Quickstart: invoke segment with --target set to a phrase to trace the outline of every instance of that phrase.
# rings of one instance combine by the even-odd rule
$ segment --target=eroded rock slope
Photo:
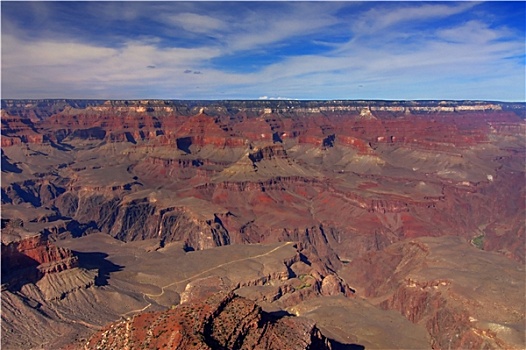
[[[433,348],[515,346],[524,332],[505,337],[495,329],[516,329],[501,319],[497,308],[484,324],[472,309],[495,301],[492,296],[478,304],[454,304],[459,293],[441,292],[445,278],[407,282],[413,272],[429,263],[429,258],[412,244],[428,237],[454,236],[459,246],[471,248],[482,257],[495,255],[505,260],[478,259],[474,278],[483,273],[485,264],[501,264],[506,269],[520,268],[525,260],[525,103],[460,101],[177,101],[2,100],[2,221],[31,233],[27,243],[15,239],[2,245],[2,301],[12,313],[2,313],[3,345],[54,344],[45,330],[51,326],[66,339],[92,332],[106,322],[145,311],[166,309],[187,297],[184,287],[202,283],[167,272],[163,277],[153,264],[176,260],[182,276],[207,277],[210,267],[195,270],[190,263],[196,251],[222,249],[243,262],[239,252],[244,244],[287,244],[288,258],[252,263],[265,268],[237,269],[225,260],[217,260],[226,267],[213,272],[237,295],[254,300],[267,310],[285,310],[304,303],[303,314],[324,315],[309,309],[318,297],[353,298],[354,290],[375,307],[398,311],[428,335],[408,342],[368,342],[347,328],[340,339],[362,340],[364,344],[420,344],[427,341]],[[19,324],[16,308],[35,315],[34,329],[15,332]],[[91,307],[90,315],[69,328],[63,328],[80,308]],[[515,296],[517,291],[503,283],[500,287]],[[121,302],[97,305],[96,299]],[[524,283],[519,275],[512,275],[515,283]],[[333,326],[326,331],[340,334]],[[68,288],[78,282],[82,288]],[[438,246],[451,244],[440,240]]]

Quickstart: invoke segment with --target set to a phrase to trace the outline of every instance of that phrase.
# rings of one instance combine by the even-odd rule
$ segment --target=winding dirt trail
[[[254,256],[238,259],[223,263],[208,269],[200,272],[182,280],[175,281],[167,285],[161,287],[161,292],[157,294],[143,293],[143,299],[148,303],[144,308],[140,309],[133,310],[120,315],[124,317],[127,315],[142,312],[149,308],[152,304],[145,298],[154,298],[161,297],[164,293],[166,288],[168,288],[174,285],[187,282],[212,271],[219,268],[232,264],[252,259],[256,259],[262,257],[267,256],[284,247],[291,244],[294,244],[294,242],[285,242],[285,243],[265,253]]]

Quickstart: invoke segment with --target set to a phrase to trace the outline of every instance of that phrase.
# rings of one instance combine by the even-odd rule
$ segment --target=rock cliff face
[[[396,310],[412,322],[425,326],[432,338],[432,348],[495,348],[520,349],[524,343],[524,333],[521,326],[524,321],[524,304],[520,300],[520,296],[524,289],[524,284],[513,282],[521,279],[520,275],[525,271],[523,266],[496,254],[484,253],[454,237],[446,237],[434,238],[426,237],[392,245],[381,252],[370,253],[352,262],[341,271],[344,276],[352,276],[357,294],[376,301],[383,309]]]
[[[55,246],[50,242],[42,234],[31,234],[19,228],[13,228],[12,223],[2,230],[1,256],[2,258],[2,285],[4,285],[9,289],[19,289],[23,283],[35,283],[47,274],[59,273],[59,272],[78,267],[78,259],[69,250]]]
[[[299,139],[300,143],[329,146],[334,142],[335,138],[345,144],[355,145],[364,152],[367,142],[398,143],[414,144],[420,147],[438,147],[442,144],[470,145],[488,139],[484,134],[491,124],[493,130],[501,130],[507,125],[516,128],[517,116],[513,111],[523,112],[524,106],[468,102],[464,105],[458,102],[447,102],[442,106],[437,106],[436,102],[384,102],[350,101],[332,102],[333,106],[324,106],[331,102],[303,102],[319,106],[311,108],[296,105],[293,101],[280,103],[283,107],[267,108],[262,102],[240,103],[224,101],[231,106],[203,102],[197,103],[166,101],[84,101],[82,106],[78,101],[29,101],[25,102],[2,100],[2,128],[6,146],[17,143],[50,141],[61,142],[66,139],[104,139],[115,142],[136,142],[159,139],[162,144],[171,143],[185,148],[192,144],[202,146],[209,144],[219,147],[241,147],[250,142],[262,141],[281,142],[288,139]]]
[[[155,313],[144,313],[108,326],[90,338],[83,349],[103,348],[137,348],[141,347],[163,349],[183,348],[188,349],[299,349],[331,349],[330,343],[315,326],[312,320],[287,316],[279,318],[263,312],[259,307],[249,300],[230,294],[219,293],[206,299],[192,301],[178,306],[172,310]]]
[[[55,213],[36,220],[50,220],[62,217],[106,232],[125,241],[157,237],[166,241],[183,239],[194,249],[235,242],[253,243],[272,239],[270,233],[298,231],[321,225],[334,234],[341,251],[328,237],[324,243],[341,255],[351,247],[360,251],[381,247],[407,237],[454,233],[468,240],[483,234],[485,249],[498,250],[512,258],[524,261],[521,212],[525,209],[519,196],[524,195],[519,164],[524,147],[519,135],[525,130],[523,105],[470,102],[377,102],[355,101],[311,102],[241,102],[103,101],[3,101],[2,130],[6,144],[3,160],[14,171],[29,158],[47,157],[46,166],[23,181],[3,181],[2,202],[6,204],[29,203],[35,207],[52,207]],[[233,215],[225,222],[212,212],[203,220],[195,220],[184,210],[173,210],[171,204],[160,206],[145,197],[126,202],[125,195],[159,186],[166,192],[204,200]],[[117,172],[124,181],[108,181],[112,175],[104,170],[104,158],[114,162],[115,156],[124,157]],[[43,150],[25,151],[24,157],[8,144],[25,144],[42,143]],[[79,161],[65,155],[65,151],[80,156]],[[98,156],[90,155],[90,150],[97,150]],[[519,192],[510,189],[519,186]]]
[[[56,245],[43,235],[25,230],[20,219],[3,222],[1,250],[2,266],[2,348],[15,349],[30,348],[45,343],[50,343],[62,336],[82,329],[83,318],[89,317],[94,308],[104,320],[108,318],[97,306],[91,293],[95,284],[96,272],[86,270],[80,266],[79,259],[71,250]],[[82,308],[86,315],[73,318],[67,314],[77,314]]]
[[[3,162],[2,203],[47,208],[47,213],[28,220],[44,221],[69,220],[76,225],[104,231],[124,241],[155,238],[166,242],[184,240],[190,248],[199,249],[225,244],[266,242],[291,236],[289,232],[309,232],[312,227],[325,227],[302,241],[316,245],[317,250],[331,250],[340,256],[352,249],[359,254],[372,248],[379,249],[407,237],[444,235],[454,232],[468,241],[482,235],[484,249],[497,251],[519,261],[524,261],[524,227],[522,217],[524,202],[523,170],[520,166],[524,152],[524,105],[502,103],[430,101],[334,101],[330,102],[268,101],[209,102],[187,101],[4,101],[2,105]],[[162,189],[164,199],[161,204],[150,198],[154,189]],[[179,207],[172,204],[169,197],[190,199]],[[201,201],[198,210],[187,209],[194,200]],[[205,206],[219,210],[201,215]],[[21,172],[23,181],[14,176]]]
[[[414,279],[404,266],[426,265],[427,253],[405,243],[429,237],[456,236],[460,245],[470,245],[481,254],[498,254],[506,260],[525,263],[525,222],[525,104],[468,101],[174,101],[2,100],[2,220],[22,219],[30,232],[41,233],[32,242],[2,244],[3,272],[16,285],[21,285],[10,270],[30,268],[28,285],[44,280],[57,287],[56,275],[75,269],[76,260],[50,241],[82,237],[98,231],[119,241],[123,248],[152,241],[153,252],[180,243],[186,252],[247,244],[276,244],[295,241],[299,255],[276,271],[238,281],[240,294],[285,307],[319,296],[352,295],[350,285],[385,309],[401,311],[410,321],[426,327],[436,347],[461,346],[498,346],[500,341],[514,344],[497,334],[492,341],[483,338],[486,328],[472,327],[470,307],[452,303],[457,294],[438,293],[448,280],[440,276],[432,279]],[[131,296],[130,306],[149,300],[146,293]],[[61,288],[46,288],[47,292],[33,292],[54,299]],[[279,283],[269,277],[281,274],[286,265],[287,282]],[[356,266],[343,280],[338,273]],[[89,278],[83,275],[80,285],[88,285]],[[366,275],[378,276],[367,281]]]

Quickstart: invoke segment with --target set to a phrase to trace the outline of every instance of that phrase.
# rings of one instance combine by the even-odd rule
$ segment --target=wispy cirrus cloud
[[[443,18],[462,13],[476,6],[477,2],[437,3],[403,2],[396,5],[380,7],[374,7],[366,11],[351,24],[354,32],[362,34],[368,33],[372,33],[407,22],[414,23],[436,19]]]
[[[220,53],[216,48],[160,48],[153,42],[130,41],[113,48],[83,43],[71,42],[42,41],[34,42],[22,40],[10,35],[3,35],[3,45],[17,48],[17,50],[2,51],[2,91],[21,92],[28,88],[41,90],[41,95],[48,97],[58,96],[59,91],[70,93],[74,91],[83,91],[88,94],[97,93],[97,97],[104,97],[101,93],[122,97],[121,93],[136,85],[143,86],[143,91],[154,82],[167,81],[180,82],[187,79],[183,78],[184,70],[196,66],[196,62],[209,59]]]
[[[330,34],[331,26],[339,24],[342,21],[336,17],[335,13],[339,6],[326,7],[324,11],[320,9],[320,4],[314,3],[289,3],[286,7],[273,10],[267,10],[259,12],[251,12],[238,23],[233,26],[233,31],[228,41],[228,48],[235,51],[245,50],[258,49],[264,48],[269,45],[276,44],[299,37],[304,37],[322,33],[326,31]]]
[[[32,3],[2,5],[2,92],[7,97],[183,98],[257,98],[261,96],[288,96],[292,98],[392,98],[401,99],[426,98],[457,98],[521,99],[524,94],[524,41],[523,22],[511,22],[495,3],[347,3],[343,2],[313,3],[211,3],[189,2],[174,3],[154,2],[98,3],[54,3],[37,5],[47,9],[36,26],[31,20],[39,15]]]
[[[508,40],[512,34],[505,26],[496,28],[490,28],[489,25],[478,20],[471,20],[459,26],[446,28],[439,30],[436,33],[437,38],[454,43],[475,44],[486,44],[495,40]]]
[[[228,23],[227,23],[220,19],[211,16],[187,12],[182,13],[174,14],[164,16],[166,23],[172,25],[179,26],[184,30],[196,33],[215,33],[218,31],[224,31],[228,27]]]

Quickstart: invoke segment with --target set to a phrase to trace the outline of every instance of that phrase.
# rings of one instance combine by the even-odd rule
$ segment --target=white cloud
[[[285,97],[280,97],[282,96],[274,97],[262,96],[257,99],[262,100],[295,100],[295,98]]]
[[[85,88],[88,96],[92,88],[100,91],[100,86],[106,86],[106,93],[117,87],[121,89],[113,92],[125,95],[126,89],[132,89],[136,86],[146,87],[162,80],[180,83],[184,80],[189,80],[188,75],[183,79],[184,71],[219,54],[218,49],[208,48],[161,48],[150,42],[133,41],[126,43],[120,48],[110,48],[87,44],[48,41],[30,42],[18,39],[10,35],[3,35],[2,66],[2,88],[4,96],[21,97],[24,91],[40,90],[44,94],[51,94],[54,87],[67,93]],[[157,69],[149,69],[148,66],[155,66]],[[203,75],[196,74],[194,80]],[[6,46],[13,49],[5,50]]]
[[[114,53],[115,49],[100,47],[72,42],[66,43],[62,42],[30,42],[19,40],[11,35],[2,35],[2,44],[4,48],[2,51],[2,64],[3,68],[8,69],[12,67],[18,67],[22,66],[31,67],[68,64],[75,61],[87,63],[99,60],[109,59]]]
[[[196,33],[206,33],[215,32],[219,30],[223,30],[227,28],[227,23],[217,18],[205,15],[198,14],[194,13],[184,12],[186,13],[179,13],[165,16],[166,22],[173,25],[181,26],[185,30]]]
[[[383,7],[374,7],[355,20],[352,24],[353,29],[355,33],[370,33],[396,25],[405,22],[417,22],[434,18],[441,18],[461,13],[477,5],[477,3],[472,1],[449,4],[430,4],[406,3],[398,3],[397,8]]]
[[[439,30],[437,32],[437,37],[443,40],[460,43],[468,43],[485,44],[493,40],[505,38],[511,34],[506,28],[491,29],[484,22],[473,20],[467,22],[463,25],[455,27]]]
[[[171,21],[171,31],[176,25],[192,33],[215,36],[220,43],[192,48],[168,47],[158,39],[120,41],[117,48],[74,40],[43,39],[38,41],[15,36],[16,29],[2,34],[2,90],[5,97],[190,98],[252,98],[257,95],[261,99],[318,98],[492,98],[491,93],[511,99],[524,99],[524,63],[506,57],[524,55],[524,42],[510,40],[510,33],[506,28],[489,26],[480,19],[438,29],[428,28],[423,32],[406,31],[401,24],[411,21],[445,17],[468,10],[475,3],[433,4],[404,4],[393,9],[374,8],[355,18],[348,27],[354,37],[346,43],[328,45],[324,54],[290,55],[250,73],[234,73],[211,67],[210,60],[227,54],[232,55],[244,50],[265,54],[266,48],[297,37],[333,30],[333,26],[342,24],[342,19],[335,16],[335,11],[346,3],[308,3],[285,3],[279,11],[247,12],[235,22],[229,14],[217,15],[196,13],[194,4],[186,6],[182,14],[166,11],[159,21]],[[141,11],[134,7],[127,15],[140,21]],[[332,6],[329,11],[319,7]]]
[[[290,13],[279,13],[273,14],[268,17],[260,17],[256,15],[244,19],[237,27],[235,33],[231,34],[228,40],[228,46],[232,51],[247,50],[257,48],[265,50],[265,46],[277,43],[298,36],[305,36],[314,33],[338,22],[336,18],[326,14],[317,14],[304,11],[300,16],[294,16]]]

